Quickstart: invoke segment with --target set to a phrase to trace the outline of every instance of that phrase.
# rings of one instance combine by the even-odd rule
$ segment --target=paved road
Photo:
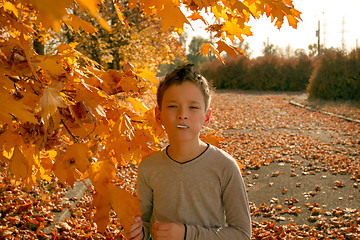
[[[227,140],[223,147],[245,166],[244,179],[247,186],[253,221],[273,220],[282,225],[290,223],[314,225],[320,221],[329,221],[335,217],[352,219],[359,216],[360,198],[360,124],[312,111],[289,104],[289,101],[305,97],[303,94],[275,94],[221,92],[214,96],[212,105],[213,113],[213,120],[211,127],[220,131]]]

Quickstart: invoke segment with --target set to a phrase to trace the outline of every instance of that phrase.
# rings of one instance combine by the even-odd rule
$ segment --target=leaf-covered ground
[[[275,94],[227,93],[223,92],[215,96],[213,102],[213,122],[212,127],[219,130],[227,140],[221,145],[247,168],[243,170],[245,182],[247,186],[253,222],[253,238],[258,239],[314,237],[313,238],[360,239],[360,124],[346,121],[333,117],[294,106],[289,104],[290,100],[302,98],[298,95]],[[360,109],[351,108],[352,116],[359,116]],[[337,109],[336,115],[341,111],[349,111],[349,109]]]
[[[360,239],[360,124],[346,121],[333,117],[294,106],[289,104],[290,100],[297,99],[303,95],[235,92],[219,92],[214,96],[212,105],[213,113],[210,127],[218,132],[219,136],[226,139],[220,145],[246,167],[243,171],[245,183],[247,187],[253,223],[253,239],[284,239],[299,238]],[[111,213],[111,222],[105,234],[98,233],[93,219],[94,209],[91,204],[92,197],[90,188],[76,205],[71,205],[76,199],[62,199],[68,189],[54,181],[50,184],[41,183],[29,190],[22,188],[4,171],[6,164],[0,164],[0,239],[41,239],[49,237],[56,239],[122,239],[120,224],[116,220],[115,213]],[[124,176],[124,182],[118,183],[130,191],[134,191],[136,176],[136,167],[119,168],[119,174]],[[69,207],[72,216],[63,223],[54,223],[55,214]],[[360,116],[359,108],[352,108],[351,116]],[[52,226],[49,231],[44,231],[47,226]],[[345,111],[339,108],[335,111]]]

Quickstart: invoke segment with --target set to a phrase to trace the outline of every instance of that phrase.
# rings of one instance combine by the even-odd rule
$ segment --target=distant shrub
[[[311,75],[312,69],[311,59],[305,55],[295,58],[284,58],[274,55],[270,55],[265,57],[261,57],[254,60],[249,60],[249,58],[242,56],[235,58],[230,57],[226,59],[224,64],[217,60],[208,63],[202,66],[200,70],[205,77],[212,82],[215,87],[219,89],[232,89],[255,90],[288,91],[305,91]]]
[[[229,57],[225,59],[225,65],[220,60],[216,60],[203,65],[200,70],[203,75],[211,82],[212,82],[213,86],[219,89],[239,89],[243,88],[243,83],[247,73],[247,69],[249,64],[249,59],[243,56],[239,56],[235,58]]]
[[[337,50],[326,50],[316,61],[315,68],[311,77],[308,89],[310,99],[311,98],[317,98],[329,100],[360,100],[360,49],[353,51],[348,55],[341,51]]]
[[[301,91],[306,90],[307,87],[309,83],[309,80],[314,69],[312,61],[310,57],[304,54],[302,54],[297,58],[295,63],[293,63],[294,71],[293,73],[290,73],[289,79],[290,79],[289,83],[288,88],[291,91]]]
[[[279,58],[274,55],[269,55],[269,56],[257,58],[251,62],[245,83],[245,88],[252,90],[280,90],[278,85],[279,79]]]

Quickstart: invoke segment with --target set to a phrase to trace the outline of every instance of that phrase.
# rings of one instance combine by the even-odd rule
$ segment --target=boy
[[[211,89],[205,78],[193,70],[193,64],[186,64],[176,68],[165,77],[158,88],[157,99],[158,107],[156,113],[156,119],[164,127],[170,143],[167,147],[143,160],[138,168],[138,197],[141,201],[140,206],[142,213],[141,220],[138,216],[131,228],[131,232],[126,234],[128,239],[143,239],[170,240],[192,240],[199,239],[204,240],[221,239],[228,240],[251,239],[251,223],[247,196],[240,170],[234,159],[222,150],[201,141],[199,137],[202,126],[209,123],[211,112],[209,108]]]

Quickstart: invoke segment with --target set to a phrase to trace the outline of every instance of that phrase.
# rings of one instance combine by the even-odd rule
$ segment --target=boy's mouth
[[[189,127],[190,126],[182,125],[177,125],[177,128],[184,129],[188,129]]]

